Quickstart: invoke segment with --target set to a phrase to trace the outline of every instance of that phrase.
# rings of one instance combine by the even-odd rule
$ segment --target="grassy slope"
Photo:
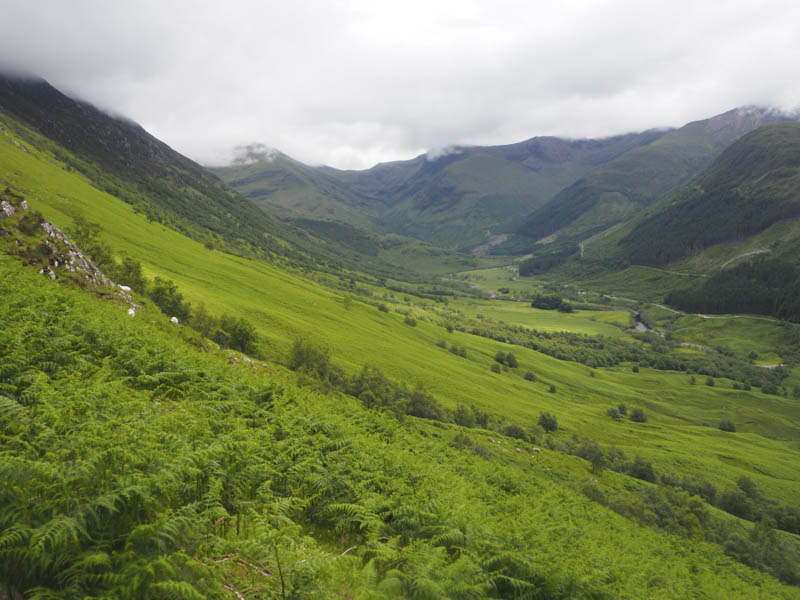
[[[487,452],[485,459],[450,445],[459,428],[411,420],[404,426],[347,398],[328,396],[286,385],[272,387],[279,373],[259,365],[228,366],[225,353],[201,354],[181,341],[186,332],[157,315],[131,320],[121,308],[48,281],[4,256],[0,258],[0,346],[12,342],[12,364],[36,376],[24,407],[5,397],[0,420],[4,518],[13,518],[17,535],[3,543],[14,551],[0,565],[0,576],[13,583],[40,585],[39,593],[102,594],[120,598],[157,596],[168,590],[186,597],[230,598],[238,590],[267,597],[335,598],[344,595],[360,598],[427,597],[501,596],[491,583],[489,564],[531,564],[538,591],[551,597],[798,599],[800,592],[724,557],[717,546],[641,528],[574,491],[589,476],[586,461],[551,451],[515,453],[507,444],[487,444],[484,433],[467,432]],[[186,373],[185,383],[167,394],[144,387],[126,372],[138,364],[156,376],[160,371]],[[45,338],[70,345],[74,367],[51,369],[37,347]],[[60,533],[85,513],[113,502],[115,509],[71,537]],[[606,489],[644,489],[649,485],[606,471],[595,476]],[[736,455],[736,442],[716,432],[708,451]],[[103,345],[90,347],[82,342],[84,335],[99,335]],[[47,533],[45,553],[35,542]],[[76,379],[68,374],[76,368],[88,376]],[[660,428],[648,425],[658,445]],[[25,486],[14,486],[15,477],[25,477]],[[264,390],[272,390],[266,405],[262,401]]]

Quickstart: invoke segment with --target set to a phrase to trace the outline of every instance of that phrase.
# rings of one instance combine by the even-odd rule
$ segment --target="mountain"
[[[382,233],[398,233],[448,247],[466,247],[487,241],[494,235],[512,230],[519,219],[587,172],[630,150],[650,143],[663,135],[664,131],[650,131],[598,140],[568,140],[552,137],[539,137],[515,144],[486,147],[452,147],[441,153],[421,155],[411,160],[382,163],[363,171],[345,171],[327,167],[310,167],[277,152],[250,152],[245,160],[227,167],[213,169],[223,180],[267,211],[282,218],[334,219]]]
[[[684,188],[672,196],[668,205],[636,226],[621,242],[631,263],[649,265],[663,265],[700,252],[708,247],[722,242],[746,238],[762,231],[778,221],[800,216],[800,122],[767,125],[745,136],[725,150],[713,164]]]
[[[712,118],[690,123],[679,129],[667,133],[646,146],[628,152],[594,170],[559,192],[548,203],[531,213],[517,232],[521,235],[536,240],[552,236],[568,237],[578,241],[628,219],[643,208],[652,204],[684,184],[710,164],[713,159],[740,137],[767,123],[790,120],[789,117],[771,109],[755,107],[746,107],[732,110]]]

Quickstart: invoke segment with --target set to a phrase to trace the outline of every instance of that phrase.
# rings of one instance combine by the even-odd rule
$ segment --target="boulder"
[[[7,218],[12,216],[15,214],[15,210],[13,206],[7,201],[4,200],[0,202],[0,218]]]

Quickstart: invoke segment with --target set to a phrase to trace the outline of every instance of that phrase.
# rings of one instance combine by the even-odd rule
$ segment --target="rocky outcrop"
[[[44,220],[41,226],[48,236],[44,243],[50,248],[51,252],[48,266],[43,267],[39,272],[54,280],[58,279],[55,269],[62,268],[68,272],[83,275],[84,280],[94,285],[110,288],[114,297],[124,302],[134,313],[142,307],[135,303],[128,287],[117,285],[96,266],[91,259],[84,255],[78,247],[70,240],[66,234],[51,222]]]
[[[2,200],[0,203],[0,218],[8,218],[13,216],[16,212],[14,207],[6,200]]]

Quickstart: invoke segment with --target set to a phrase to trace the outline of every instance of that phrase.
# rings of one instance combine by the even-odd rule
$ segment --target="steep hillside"
[[[560,192],[548,203],[530,215],[518,233],[536,240],[555,234],[578,241],[629,218],[643,208],[655,202],[685,183],[704,168],[729,145],[745,134],[767,123],[784,120],[788,117],[767,109],[747,107],[733,110],[710,119],[694,122],[666,134],[647,146],[633,150],[598,168]]]
[[[98,187],[122,199],[153,220],[172,227],[210,246],[215,246],[242,254],[265,257],[282,256],[301,262],[322,260],[326,253],[300,232],[275,220],[234,192],[209,171],[173,150],[131,121],[111,116],[89,104],[69,98],[41,79],[0,74],[0,110],[36,133],[18,127],[14,134],[24,142],[45,149],[68,169],[74,169],[88,178]],[[6,128],[13,128],[13,120],[6,118]]]
[[[448,247],[466,247],[486,241],[493,235],[511,230],[518,219],[590,170],[629,150],[647,144],[661,136],[664,132],[647,132],[597,140],[565,140],[543,136],[512,145],[489,147],[454,147],[439,155],[423,155],[411,160],[380,164],[363,171],[343,171],[326,167],[310,168],[279,153],[255,154],[243,163],[215,170],[225,181],[269,212],[282,217],[307,217],[336,219],[380,232],[400,233]]]
[[[634,264],[663,265],[697,253],[717,243],[746,238],[762,231],[780,220],[800,216],[800,123],[783,123],[765,126],[744,137],[725,151],[711,166],[688,185],[673,196],[666,207],[637,226],[622,242],[629,260]]]

